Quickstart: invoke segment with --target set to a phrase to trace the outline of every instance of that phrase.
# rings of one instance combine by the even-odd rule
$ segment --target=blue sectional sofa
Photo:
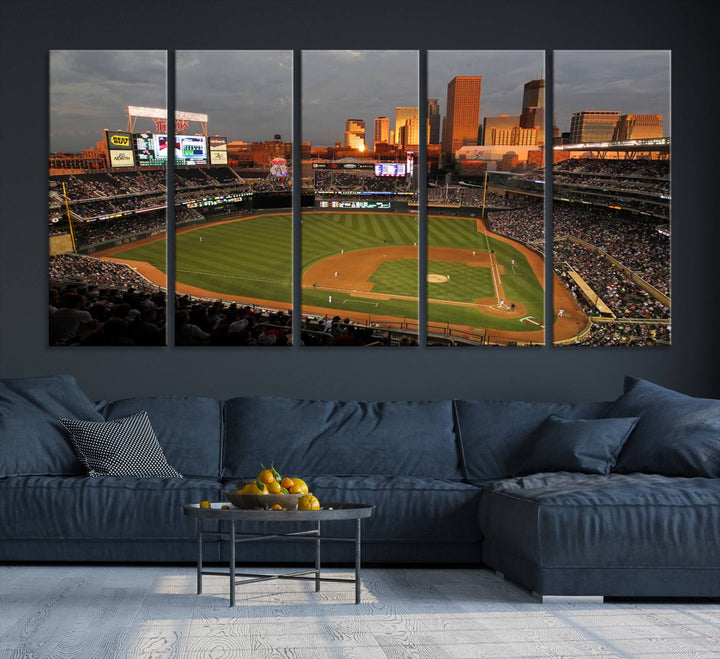
[[[190,562],[196,560],[195,525],[181,514],[181,505],[206,499],[220,501],[239,479],[256,476],[261,464],[275,463],[285,474],[303,476],[321,502],[374,503],[377,513],[363,525],[363,556],[366,563],[416,565],[484,565],[543,595],[688,596],[720,597],[720,401],[690,398],[644,381],[627,378],[625,392],[616,402],[552,403],[463,400],[379,402],[312,401],[277,398],[140,397],[94,404],[68,375],[0,381],[0,561]],[[89,477],[78,461],[57,418],[116,420],[145,410],[169,464],[184,478]],[[248,543],[237,556],[240,563],[271,563],[309,561],[311,548],[293,543]],[[323,551],[327,561],[349,562],[348,547],[330,544]],[[204,548],[206,561],[226,560],[225,547],[209,540]]]

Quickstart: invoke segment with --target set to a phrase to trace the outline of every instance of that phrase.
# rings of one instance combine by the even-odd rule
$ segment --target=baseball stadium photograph
[[[418,103],[418,51],[312,51],[294,57],[292,51],[176,51],[170,60],[164,51],[50,51],[49,344],[55,346],[132,345],[179,346],[420,346],[661,346],[670,344],[670,142],[662,117],[669,113],[669,54],[664,51],[558,51],[555,55],[556,127],[546,141],[544,51],[430,51],[427,56],[427,99]],[[302,66],[302,135],[293,138],[293,68]],[[627,62],[625,74],[644,79],[645,85],[617,84],[597,72]],[[547,217],[545,146],[554,148],[552,216]],[[165,89],[170,67],[175,81],[175,117],[169,127]],[[546,234],[552,229],[552,281],[546,284]],[[300,188],[301,213],[293,212],[293,179]],[[174,135],[175,155],[168,177],[168,134]],[[301,276],[294,282],[293,251],[299,252]],[[293,243],[294,222],[299,222],[300,241]],[[597,97],[581,81],[592,79]],[[301,307],[292,307],[299,286]]]

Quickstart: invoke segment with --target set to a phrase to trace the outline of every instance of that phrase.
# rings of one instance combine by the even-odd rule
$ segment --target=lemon
[[[247,491],[242,493],[249,494],[260,494],[258,495],[268,494],[268,489],[266,485],[261,481],[255,479],[248,487]]]
[[[301,497],[298,502],[298,510],[320,510],[320,503],[318,499],[314,496],[310,494],[305,494],[307,495]]]
[[[271,494],[281,494],[283,489],[281,485],[278,481],[275,480],[269,483],[266,483],[267,488]]]
[[[209,509],[212,507],[211,503],[207,500],[203,500],[199,503],[199,507],[203,509]]]
[[[276,479],[270,469],[265,469],[259,473],[257,479],[258,480],[266,484],[274,483]]]
[[[291,494],[308,494],[309,490],[308,486],[305,481],[299,478],[295,477],[292,479],[294,484],[288,489]]]

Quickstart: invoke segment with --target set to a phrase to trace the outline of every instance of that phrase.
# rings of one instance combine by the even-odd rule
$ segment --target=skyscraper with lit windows
[[[482,76],[456,76],[447,85],[447,113],[445,118],[444,133],[442,142],[443,164],[447,166],[452,162],[455,152],[463,146],[477,144],[479,128]]]
[[[344,146],[360,150],[365,150],[365,121],[357,119],[347,119],[344,136]]]
[[[375,145],[379,143],[388,143],[390,140],[389,117],[376,117],[374,120],[374,140],[373,149],[375,150]]]

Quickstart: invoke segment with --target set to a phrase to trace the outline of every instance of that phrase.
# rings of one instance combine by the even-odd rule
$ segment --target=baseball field
[[[417,217],[411,214],[309,211],[302,215],[303,313],[349,316],[353,319],[386,322],[418,319]],[[496,333],[542,341],[543,321],[543,258],[516,241],[489,232],[481,219],[431,216],[428,225],[428,322],[468,329],[487,329]],[[292,297],[291,214],[285,213],[248,216],[230,221],[181,229],[176,237],[176,262],[177,292],[230,299],[285,309],[289,308]],[[164,284],[166,240],[155,238],[99,253],[104,258],[130,263],[150,279]]]

